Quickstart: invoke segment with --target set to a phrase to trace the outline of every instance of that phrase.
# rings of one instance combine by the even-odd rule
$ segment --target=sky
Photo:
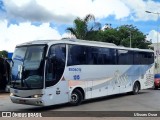
[[[160,13],[160,0],[0,0],[0,50],[6,50],[10,52],[14,51],[16,45],[22,43],[29,41],[36,40],[51,39],[58,40],[64,37],[67,37],[71,35],[66,31],[66,27],[74,27],[73,20],[78,17],[83,18],[88,14],[93,14],[95,17],[97,22],[101,22],[102,26],[106,24],[111,24],[114,28],[122,25],[131,24],[135,26],[147,36],[147,40],[151,40],[153,43],[157,43],[157,35],[160,39],[159,31],[160,33],[160,16],[156,13]],[[144,11],[150,11],[154,13],[147,13]]]

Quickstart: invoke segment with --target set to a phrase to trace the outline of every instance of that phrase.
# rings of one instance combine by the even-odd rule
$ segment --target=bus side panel
[[[45,90],[44,88],[45,92],[45,97],[43,97],[46,102],[45,104],[48,105],[53,105],[58,104],[65,103],[69,102],[69,94],[68,81],[64,80],[59,81],[56,85],[49,87],[48,86]]]
[[[120,76],[126,71],[128,70],[130,66],[126,66],[108,65],[77,65],[75,66],[70,66],[66,68],[66,74],[64,75],[67,80],[80,81],[85,81],[85,87],[86,99],[98,97],[103,96],[120,93],[120,88],[118,80],[120,80],[119,77]],[[82,85],[78,85],[81,86],[82,88]]]
[[[149,65],[76,65],[74,66],[70,66],[66,68],[67,74],[65,74],[66,79],[74,81],[85,81],[85,86],[77,83],[76,86],[82,87],[85,91],[85,97],[86,99],[99,97],[103,96],[116,94],[121,93],[128,92],[132,91],[134,82],[137,80],[140,81],[141,87],[143,89],[147,88],[152,87],[153,84],[151,82],[151,84],[147,86],[145,85],[146,83],[147,78],[145,77],[142,80],[142,76],[148,76],[146,75],[153,74],[153,65],[147,66]]]

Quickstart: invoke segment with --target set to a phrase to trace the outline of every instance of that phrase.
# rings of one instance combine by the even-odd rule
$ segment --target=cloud
[[[4,0],[5,9],[6,9],[7,18],[10,19],[12,18],[21,20],[22,21],[38,21],[47,22],[54,21],[62,23],[72,23],[73,20],[77,17],[83,17],[90,13],[94,15],[95,15],[96,18],[102,18],[106,17],[110,15],[114,15],[116,19],[118,19],[123,18],[128,16],[130,11],[129,10],[127,6],[120,0],[114,0],[110,1],[104,0],[93,0],[95,1],[89,0],[41,0]]]
[[[99,18],[109,17],[107,16],[111,15],[114,15],[116,19],[120,19],[123,18],[128,17],[130,12],[128,7],[122,2],[120,1],[122,0],[95,0],[93,6],[92,4],[93,8],[92,7],[93,11],[93,14]]]
[[[6,3],[6,7],[7,13],[10,15],[7,17],[12,18],[25,19],[27,21],[47,21],[51,19],[52,19],[52,14],[43,7],[37,4],[35,0],[33,0],[27,3],[22,6],[19,6],[17,5],[12,1],[7,4]]]
[[[69,14],[63,15],[59,15],[54,13],[54,10],[48,9],[47,9],[49,4],[45,6],[45,4],[39,4],[39,2],[35,0],[24,0],[20,2],[19,0],[5,0],[4,3],[5,7],[7,12],[6,11],[7,16],[5,16],[9,19],[18,19],[20,21],[25,21],[36,22],[34,21],[47,22],[54,21],[62,23],[67,23],[71,21],[76,17],[73,17],[73,16]],[[50,3],[53,4],[53,2]]]
[[[120,0],[130,9],[131,13],[130,12],[131,19],[133,19],[135,21],[143,21],[152,20],[156,20],[158,19],[157,15],[153,14],[149,14],[144,11],[147,11],[156,12],[160,11],[160,2],[158,2],[151,0]]]
[[[8,27],[7,26],[7,21],[0,21],[0,29],[1,27],[0,36],[0,50],[5,50],[13,52],[16,45],[25,42],[35,40],[52,39],[61,39],[63,35],[61,36],[57,30],[55,29],[57,28],[52,29],[54,28],[49,27],[49,23],[44,23],[39,26],[35,26],[30,24],[29,22],[25,23],[22,23],[18,25],[14,24],[13,26],[13,24]]]
[[[3,0],[5,12],[0,13],[0,20],[1,18],[0,25],[1,29],[0,34],[0,50],[5,49],[13,52],[15,45],[27,41],[37,39],[59,39],[62,37],[67,37],[71,35],[66,34],[60,35],[56,28],[49,27],[49,22],[54,21],[55,24],[60,23],[66,24],[73,23],[73,21],[77,16],[82,18],[88,14],[93,14],[96,18],[100,20],[100,19],[105,18],[112,15],[117,19],[131,18],[131,19],[136,21],[138,20],[142,21],[153,20],[157,20],[157,15],[153,14],[149,14],[145,13],[146,10],[156,12],[160,11],[160,2],[149,0],[93,0]],[[147,37],[148,40],[152,39],[153,42],[157,42],[156,31],[152,30]],[[16,22],[20,22],[19,25],[11,24],[7,28],[7,21],[10,21],[15,20]],[[30,23],[33,22],[43,22],[39,26],[35,26]]]
[[[145,12],[146,10],[156,12],[160,11],[160,2],[158,2],[151,0],[93,0],[43,0],[4,0],[4,5],[7,12],[7,18],[10,19],[12,18],[21,20],[22,21],[26,21],[35,22],[33,21],[49,22],[53,21],[61,23],[72,23],[73,20],[77,17],[83,17],[90,13],[94,15],[97,19],[105,18],[111,15],[115,16],[116,19],[130,18],[131,19],[137,21],[157,20],[157,16],[154,14],[148,14]]]
[[[147,36],[147,40],[151,40],[153,44],[154,43],[157,43],[157,39],[158,41],[159,42],[160,42],[160,33],[156,32],[158,31],[152,30],[151,30]],[[159,39],[159,40],[158,40],[158,39]]]

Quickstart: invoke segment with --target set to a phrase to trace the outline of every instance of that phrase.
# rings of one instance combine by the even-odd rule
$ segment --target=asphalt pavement
[[[160,115],[160,90],[157,90],[150,89],[146,90],[142,90],[138,95],[133,95],[123,94],[115,95],[99,98],[88,100],[83,102],[81,105],[77,106],[72,106],[68,104],[55,105],[46,107],[42,107],[29,105],[16,104],[12,103],[9,97],[9,93],[0,93],[0,111],[11,111],[28,112],[32,111],[33,112],[48,112],[53,113],[51,112],[59,111],[60,114],[63,114],[65,110],[66,111],[71,111],[73,114],[75,111],[88,112],[96,111],[98,112],[94,114],[100,113],[107,112],[105,111],[109,112],[113,111],[114,113],[116,111],[120,112],[135,111],[136,115],[139,111],[142,112],[148,111],[152,112],[157,113]],[[85,120],[91,120],[98,119],[100,118],[98,117],[88,116],[84,116],[86,117],[90,117]],[[135,118],[139,120],[144,119],[144,118],[137,116],[134,117],[130,117],[129,120],[132,120],[132,118]],[[102,115],[101,114],[100,119],[104,119],[108,118],[108,117]],[[116,119],[120,119],[117,117],[113,116],[112,120]],[[77,119],[76,120],[80,119],[82,117],[77,117]],[[146,119],[150,120],[148,116]],[[158,118],[156,117],[154,117],[155,120]],[[73,116],[73,118],[71,115],[72,119],[76,116]],[[47,118],[47,119],[51,119],[51,117]],[[125,118],[125,120],[128,120],[128,118]],[[63,120],[63,118],[59,118],[61,119]],[[84,120],[86,119],[85,118],[82,119]],[[121,119],[123,117],[122,115]]]

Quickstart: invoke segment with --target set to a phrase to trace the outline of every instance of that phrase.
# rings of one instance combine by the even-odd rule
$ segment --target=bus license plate
[[[26,103],[26,100],[19,100],[20,103]]]

